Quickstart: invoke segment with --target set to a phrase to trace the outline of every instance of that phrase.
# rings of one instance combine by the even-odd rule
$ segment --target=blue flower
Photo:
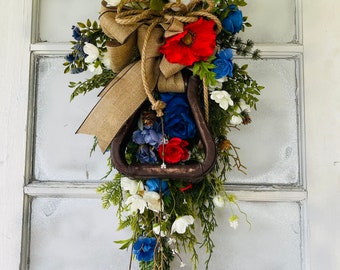
[[[155,126],[144,126],[142,131],[139,129],[133,132],[132,139],[135,143],[140,144],[148,144],[157,148],[162,141],[163,135],[162,137],[162,133],[158,130],[157,125],[153,125]]]
[[[237,33],[242,29],[243,19],[242,11],[240,11],[235,5],[231,5],[227,8],[230,10],[227,17],[226,18],[222,20],[222,25],[225,30],[233,34]]]
[[[79,28],[75,26],[72,26],[73,33],[72,36],[75,40],[80,41],[81,39],[81,32]]]
[[[85,53],[83,49],[84,45],[85,44],[81,44],[79,43],[74,45],[74,50],[76,54],[75,56],[76,60],[85,58],[88,55],[86,54]]]
[[[157,158],[155,153],[149,146],[145,145],[141,145],[138,150],[136,154],[136,156],[139,162],[143,164],[154,164],[157,162]]]
[[[75,60],[75,58],[73,54],[71,53],[65,56],[65,60],[69,62],[69,63],[73,63]]]
[[[164,110],[164,117],[165,133],[171,138],[177,137],[185,140],[191,138],[195,137],[196,133],[196,126],[194,121],[191,115],[191,112],[186,95],[181,93],[165,93],[160,95],[162,100],[167,104]]]
[[[229,47],[228,49],[222,50],[215,56],[217,57],[213,62],[213,63],[216,67],[212,70],[216,75],[216,79],[218,79],[222,78],[226,76],[232,77],[233,75],[233,65],[232,60],[233,54],[231,49]]]
[[[156,178],[152,178],[147,180],[146,181],[146,186],[147,186],[149,191],[159,192],[161,186],[162,193],[166,195],[168,195],[170,191],[169,189],[168,182],[169,181],[164,181],[160,179]]]
[[[71,68],[70,73],[72,74],[76,74],[80,73],[84,71],[84,69],[80,68]]]
[[[138,261],[144,261],[148,262],[153,260],[154,256],[154,253],[157,241],[156,242],[156,238],[152,237],[151,238],[142,236],[137,239],[137,240],[133,245],[133,253]]]

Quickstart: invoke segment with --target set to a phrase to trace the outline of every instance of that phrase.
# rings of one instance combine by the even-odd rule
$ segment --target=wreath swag
[[[73,27],[72,52],[65,57],[65,72],[75,74],[88,70],[93,73],[92,77],[82,82],[70,82],[69,86],[74,89],[71,99],[80,94],[85,94],[94,89],[104,87],[99,95],[100,99],[79,128],[78,132],[95,135],[93,150],[98,145],[103,152],[110,151],[109,174],[114,168],[118,171],[112,181],[105,182],[98,187],[105,208],[115,204],[120,225],[118,229],[131,228],[132,234],[129,239],[116,241],[124,249],[131,248],[130,270],[133,258],[137,260],[141,270],[155,269],[160,270],[170,269],[172,260],[178,258],[182,266],[186,265],[179,255],[181,250],[192,252],[191,262],[195,270],[198,266],[197,246],[205,248],[208,254],[205,264],[207,270],[213,251],[214,243],[211,236],[217,225],[214,209],[229,204],[232,212],[229,221],[233,228],[237,227],[239,217],[234,212],[234,208],[243,213],[238,206],[236,196],[225,192],[226,174],[234,167],[241,171],[245,170],[238,156],[237,149],[228,138],[228,132],[250,122],[251,107],[255,109],[262,87],[248,75],[247,65],[239,66],[233,62],[233,54],[260,59],[259,50],[253,50],[253,41],[243,42],[236,34],[251,26],[239,8],[246,5],[245,0],[178,0],[174,1],[152,0],[108,0],[101,3],[100,24],[88,20]],[[194,228],[195,224],[202,226],[202,242],[198,243]]]

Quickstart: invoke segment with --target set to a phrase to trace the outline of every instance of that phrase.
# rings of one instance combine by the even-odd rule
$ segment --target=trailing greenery
[[[103,70],[103,74],[97,74],[90,78],[90,79],[83,81],[75,82],[71,82],[69,83],[69,87],[73,89],[74,87],[74,90],[71,95],[70,98],[71,101],[77,96],[81,94],[84,95],[92,90],[99,88],[104,87],[117,75],[111,71],[113,70]]]

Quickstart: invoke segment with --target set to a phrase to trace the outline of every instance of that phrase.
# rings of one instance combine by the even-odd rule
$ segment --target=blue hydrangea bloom
[[[171,138],[177,137],[185,140],[187,139],[194,138],[196,134],[196,126],[193,118],[191,112],[186,95],[182,93],[165,93],[160,95],[162,100],[167,104],[164,110],[164,117],[165,133]]]
[[[218,79],[222,78],[226,76],[232,77],[233,75],[233,65],[232,60],[233,54],[231,49],[229,47],[228,49],[222,50],[221,51],[217,53],[216,58],[213,62],[213,63],[216,67],[212,70],[216,75],[216,79]]]
[[[81,33],[80,29],[76,26],[72,26],[72,30],[73,30],[72,36],[76,41],[80,41],[81,39]]]
[[[240,11],[235,5],[231,5],[227,8],[230,9],[230,10],[227,17],[226,18],[222,20],[222,25],[225,30],[233,34],[237,33],[242,29],[243,19],[242,11]]]
[[[169,195],[170,189],[169,191],[168,181],[164,181],[160,179],[156,178],[152,178],[147,180],[146,181],[146,186],[147,186],[149,191],[159,192],[161,186],[162,193],[167,195],[168,193]]]
[[[142,131],[139,129],[133,132],[132,139],[135,143],[140,144],[148,144],[157,148],[162,141],[163,136],[162,135],[161,131],[157,128],[155,127],[159,125],[155,125],[151,126],[144,126]]]
[[[154,257],[154,253],[157,241],[156,242],[156,238],[152,237],[146,237],[142,236],[137,239],[137,240],[133,245],[133,253],[138,261],[143,261],[147,262],[152,261]]]
[[[136,157],[141,164],[155,164],[157,161],[157,157],[155,153],[149,146],[145,145],[141,145],[138,150],[136,154]]]

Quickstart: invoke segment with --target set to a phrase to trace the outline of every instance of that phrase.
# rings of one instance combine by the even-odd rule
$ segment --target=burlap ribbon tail
[[[170,10],[173,5],[182,5],[188,13],[182,16],[174,16],[165,13],[161,16],[150,10],[132,10],[124,11],[124,4],[131,0],[123,0],[117,8],[109,7],[103,2],[100,18],[102,31],[113,40],[107,43],[107,48],[111,58],[111,68],[117,75],[103,90],[99,95],[100,99],[79,128],[76,133],[92,134],[97,137],[99,147],[104,152],[127,119],[135,112],[147,97],[159,115],[162,104],[157,101],[153,100],[152,92],[156,87],[161,92],[185,92],[185,87],[181,72],[183,65],[170,63],[160,54],[159,49],[165,38],[183,32],[183,22],[187,23],[195,21],[198,17],[203,16],[215,21],[218,33],[221,29],[221,23],[215,16],[210,13],[214,5],[213,0],[206,0],[209,5],[207,9],[195,11],[195,5],[200,5],[201,0],[195,0],[187,6],[176,3],[168,3]],[[138,50],[142,60],[133,62]]]
[[[144,102],[147,97],[144,86],[142,75],[142,64],[141,60],[131,63],[138,49],[141,55],[143,46],[147,48],[144,53],[146,73],[145,78],[149,87],[152,89],[156,88],[162,92],[185,92],[185,85],[180,70],[186,66],[175,64],[171,64],[160,54],[159,48],[162,44],[165,31],[167,36],[183,31],[183,24],[179,22],[164,23],[160,24],[153,28],[148,40],[144,39],[150,26],[140,23],[133,25],[122,25],[117,23],[115,19],[116,13],[110,9],[103,7],[100,19],[103,32],[113,40],[107,43],[107,47],[110,55],[111,65],[112,70],[118,75],[99,93],[100,99],[77,131],[77,133],[91,134],[97,137],[99,147],[104,152],[121,127],[127,120],[139,107]]]

